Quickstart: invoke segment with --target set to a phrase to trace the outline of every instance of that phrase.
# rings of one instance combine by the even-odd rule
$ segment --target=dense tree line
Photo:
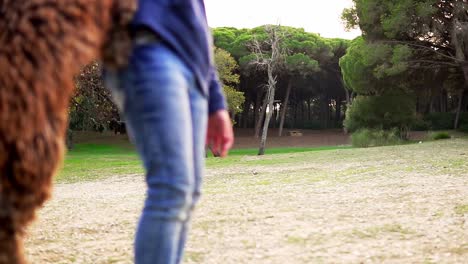
[[[350,41],[341,39],[325,39],[316,34],[306,32],[302,29],[281,26],[278,33],[281,37],[280,45],[283,52],[277,72],[277,88],[273,101],[271,127],[283,126],[298,128],[312,128],[316,129],[340,127],[344,117],[346,102],[350,100],[350,96],[343,84],[338,60],[345,54]],[[264,120],[267,107],[267,90],[265,85],[268,77],[265,69],[253,63],[257,58],[253,46],[254,42],[260,43],[264,56],[271,54],[271,46],[265,45],[268,38],[268,26],[263,26],[252,29],[220,28],[214,28],[215,59],[226,96],[230,106],[229,110],[237,127],[252,128],[257,127],[257,136]],[[103,86],[101,78],[101,66],[96,62],[84,68],[76,80],[77,90],[76,95],[72,100],[70,125],[73,130],[102,130],[103,126],[107,128],[112,119],[119,119],[117,108],[112,103],[110,94]]]
[[[254,128],[256,136],[265,135],[265,128],[279,128],[280,136],[284,127],[318,129],[341,128],[345,117],[344,127],[351,132],[361,128],[398,129],[403,137],[408,129],[447,129],[459,127],[468,131],[468,15],[467,0],[392,0],[388,1],[370,0],[353,0],[355,6],[343,11],[343,19],[349,28],[359,27],[364,35],[353,40],[331,39],[297,28],[267,25],[251,29],[241,29],[226,27],[213,29],[215,49],[215,59],[229,104],[229,111],[237,128]],[[99,64],[93,62],[77,78],[77,95],[72,99],[71,116],[72,129],[101,130],[113,119],[119,119],[117,110],[111,101],[109,92],[101,85]]]
[[[355,6],[342,12],[348,27],[360,27],[364,36],[353,41],[347,53],[340,62],[347,88],[357,95],[356,99],[349,110],[346,126],[352,131],[363,127],[388,129],[395,126],[401,130],[422,128],[420,129],[454,128],[468,126],[468,117],[464,114],[468,109],[468,60],[468,5],[466,0],[393,0],[389,1],[369,0],[354,0]]]
[[[337,39],[326,39],[317,34],[306,32],[302,29],[282,26],[276,28],[280,36],[279,44],[282,50],[281,61],[275,70],[275,76],[276,88],[273,100],[271,127],[278,127],[284,124],[288,127],[303,128],[331,128],[340,127],[347,101],[351,98],[343,84],[338,60],[345,54],[349,44],[349,40]],[[239,91],[244,92],[245,100],[242,113],[237,116],[237,126],[247,128],[256,128],[256,135],[258,136],[268,108],[268,89],[269,80],[268,67],[259,67],[259,55],[265,58],[272,56],[272,48],[269,31],[272,26],[264,26],[251,29],[239,29],[227,27],[214,29],[215,46],[229,52],[239,64],[238,74],[240,75]],[[254,47],[254,43],[259,43],[258,48]],[[259,49],[263,52],[258,54]]]

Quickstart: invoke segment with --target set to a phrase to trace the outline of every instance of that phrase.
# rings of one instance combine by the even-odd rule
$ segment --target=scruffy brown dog
[[[131,18],[136,7],[136,0],[0,0],[0,264],[26,263],[21,247],[26,226],[34,219],[35,211],[50,197],[52,178],[61,162],[64,150],[68,103],[74,87],[73,76],[78,73],[81,67],[94,59],[106,57],[116,64],[121,64],[126,59],[124,51],[128,42],[123,30]],[[116,42],[121,36],[123,41]]]

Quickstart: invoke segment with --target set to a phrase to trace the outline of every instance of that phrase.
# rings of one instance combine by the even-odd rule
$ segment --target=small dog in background
[[[126,63],[130,50],[131,43],[127,28],[136,8],[136,0],[0,0],[0,199],[0,264],[17,264],[26,263],[22,250],[22,242],[26,226],[34,219],[35,212],[50,196],[53,177],[62,160],[68,119],[68,104],[74,88],[73,78],[79,72],[80,68],[95,59],[102,59],[109,67],[119,67]]]

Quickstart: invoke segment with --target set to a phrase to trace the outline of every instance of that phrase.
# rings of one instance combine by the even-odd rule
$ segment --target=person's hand
[[[210,115],[208,120],[207,135],[207,139],[206,141],[208,146],[212,152],[214,156],[219,157],[223,157],[227,156],[228,150],[232,147],[234,139],[232,126],[230,118],[228,112],[225,110],[220,110],[215,112]]]

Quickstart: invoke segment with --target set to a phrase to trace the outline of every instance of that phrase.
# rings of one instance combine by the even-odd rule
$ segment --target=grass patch
[[[245,239],[241,241],[245,249],[252,249],[256,248],[256,243],[254,241],[246,240]]]
[[[289,244],[293,244],[302,245],[306,244],[307,240],[307,238],[300,237],[294,236],[288,236],[287,241]]]
[[[462,244],[461,246],[454,248],[453,248],[449,251],[454,254],[461,255],[463,255],[468,254],[468,243],[466,244]]]
[[[461,205],[457,205],[455,208],[455,212],[460,215],[463,215],[468,214],[468,204],[465,204]]]
[[[197,263],[202,263],[204,261],[205,257],[205,253],[201,252],[189,251],[187,251],[184,257],[186,261],[189,261]]]
[[[74,182],[90,180],[96,180],[115,175],[125,175],[144,172],[143,171],[140,160],[134,150],[130,147],[109,145],[87,144],[77,144],[73,150],[68,152],[64,160],[63,168],[57,176],[56,179],[57,182]]]
[[[428,136],[429,139],[431,140],[435,140],[450,139],[451,137],[451,135],[447,132],[443,131],[439,131],[441,132],[431,132]]]
[[[392,130],[386,131],[388,130],[370,129],[362,129],[353,133],[351,137],[352,145],[355,147],[363,148],[381,146],[396,145],[401,144],[404,142],[399,136],[397,130]]]
[[[265,153],[268,154],[279,154],[298,153],[305,152],[324,151],[328,150],[347,149],[352,148],[349,146],[323,146],[325,147],[303,148],[298,148],[300,147],[294,148],[295,147],[287,148],[271,148],[266,150]],[[258,149],[235,149],[230,151],[229,155],[232,156],[243,156],[247,155],[252,156],[256,156],[258,153]]]
[[[355,236],[364,239],[369,238],[374,239],[378,237],[379,235],[387,233],[392,233],[404,235],[408,235],[413,233],[412,231],[406,228],[403,228],[401,225],[397,224],[386,224],[386,225],[374,227],[367,228],[362,230],[354,229],[352,233]]]
[[[292,235],[288,235],[286,239],[286,243],[297,246],[303,247],[307,245],[320,245],[325,243],[331,238],[320,234],[316,234],[314,235],[309,235],[306,237],[296,236]]]

